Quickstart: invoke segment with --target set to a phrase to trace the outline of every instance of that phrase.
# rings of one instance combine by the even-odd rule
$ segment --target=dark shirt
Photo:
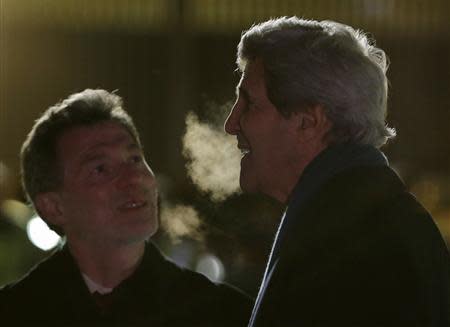
[[[2,326],[32,326],[36,325],[57,326],[245,326],[250,315],[252,303],[250,298],[231,286],[214,283],[202,275],[180,267],[164,257],[154,245],[149,243],[146,248],[142,262],[133,275],[124,281],[103,301],[91,295],[72,256],[66,247],[35,267],[27,276],[15,284],[7,285],[0,293],[0,317]],[[108,305],[98,305],[99,301]]]

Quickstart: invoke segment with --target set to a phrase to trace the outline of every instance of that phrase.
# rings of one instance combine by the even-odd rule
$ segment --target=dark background
[[[185,115],[190,111],[214,110],[210,103],[221,104],[234,99],[234,88],[239,77],[235,70],[235,54],[241,31],[260,21],[271,17],[296,15],[307,18],[336,20],[370,32],[389,56],[391,64],[388,74],[390,85],[388,122],[398,131],[398,137],[383,149],[393,165],[416,195],[433,215],[444,236],[450,241],[450,18],[450,2],[443,0],[252,0],[88,0],[0,0],[0,203],[10,199],[25,201],[19,185],[18,156],[21,144],[39,113],[70,94],[88,88],[117,89],[140,131],[149,163],[163,182],[163,197],[166,201],[194,206],[204,220],[203,241],[185,238],[176,247],[162,229],[154,239],[170,255],[183,245],[194,249],[185,263],[193,269],[198,254],[208,252],[220,258],[225,267],[225,279],[255,295],[282,207],[270,200],[259,196],[236,195],[221,203],[215,204],[197,190],[187,176],[181,142],[185,127]],[[17,278],[33,265],[48,254],[34,247],[27,238],[22,221],[6,210],[2,210],[0,220],[0,285]]]

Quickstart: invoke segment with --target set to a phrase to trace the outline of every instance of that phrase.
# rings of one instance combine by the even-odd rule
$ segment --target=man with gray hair
[[[317,21],[283,17],[255,25],[242,34],[237,53],[237,63],[242,76],[237,88],[237,99],[225,124],[225,132],[237,136],[238,146],[242,152],[240,184],[243,191],[263,193],[287,205],[275,239],[250,322],[250,326],[450,326],[450,259],[445,243],[431,217],[410,193],[379,150],[396,132],[385,123],[387,98],[386,57],[384,51],[376,47],[365,34],[348,26],[330,21]]]
[[[122,100],[118,95],[102,90],[87,89],[70,97],[46,110],[36,122],[22,147],[21,159],[24,190],[40,216],[58,233],[65,236],[66,244],[19,281],[3,288],[0,292],[0,313],[2,326],[225,326],[223,327],[245,325],[251,310],[251,301],[247,296],[226,284],[215,284],[202,275],[179,267],[164,257],[149,239],[158,229],[158,212],[157,187],[154,174],[146,162],[138,133],[131,118],[124,110]]]

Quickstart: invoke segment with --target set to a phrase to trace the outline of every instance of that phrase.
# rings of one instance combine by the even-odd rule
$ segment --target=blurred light
[[[60,239],[59,235],[52,231],[43,220],[39,216],[35,216],[28,222],[27,227],[27,235],[30,240],[34,245],[42,250],[47,251],[53,248],[59,243]]]
[[[0,203],[0,210],[3,215],[7,218],[15,225],[23,229],[25,229],[28,221],[33,214],[33,210],[25,204],[19,201],[12,199],[7,199]]]
[[[428,177],[424,177],[419,181],[413,185],[412,185],[411,189],[412,193],[416,195],[421,201],[425,208],[432,212],[438,208],[441,198],[441,189],[438,180],[434,178]]]
[[[196,271],[204,275],[214,282],[219,282],[223,280],[225,276],[225,270],[223,265],[220,259],[215,256],[211,254],[205,254],[199,259],[196,267]]]
[[[180,243],[179,243],[172,247],[170,251],[170,257],[177,265],[191,269],[192,267],[192,262],[195,255],[196,251],[194,244],[190,241],[185,240]]]
[[[446,209],[435,215],[434,214],[434,219],[441,233],[444,237],[447,240],[449,249],[450,249],[450,210]]]

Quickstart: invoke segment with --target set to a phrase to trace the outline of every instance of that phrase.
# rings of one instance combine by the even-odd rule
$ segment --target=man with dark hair
[[[250,314],[251,302],[245,295],[226,285],[213,283],[201,275],[179,267],[165,258],[148,239],[157,231],[157,188],[154,175],[145,160],[137,131],[129,115],[124,111],[121,97],[106,91],[89,89],[73,95],[45,112],[36,122],[23,145],[21,155],[23,187],[38,214],[57,232],[65,236],[66,245],[36,267],[20,281],[7,286],[1,291],[0,312],[3,326],[27,325],[68,326],[233,326],[245,325]]]
[[[225,124],[225,131],[236,136],[242,154],[240,184],[243,191],[264,193],[288,206],[281,221],[251,318],[249,326],[450,326],[450,258],[443,239],[429,214],[408,191],[398,176],[389,166],[387,158],[377,149],[396,133],[386,125],[387,82],[385,53],[370,42],[363,33],[345,25],[329,21],[315,21],[283,17],[255,25],[243,33],[238,48],[237,63],[242,76],[237,88],[237,100]]]

